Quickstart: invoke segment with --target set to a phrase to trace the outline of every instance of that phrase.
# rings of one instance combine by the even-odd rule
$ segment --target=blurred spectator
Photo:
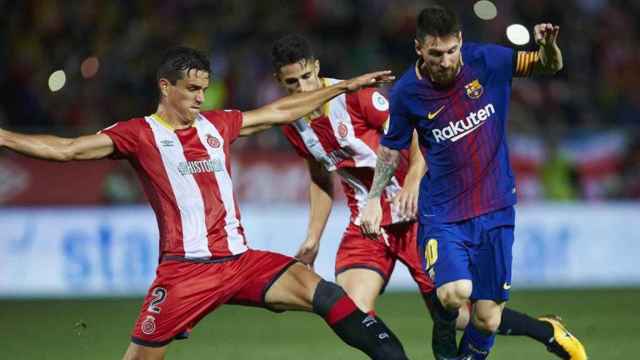
[[[415,16],[426,1],[303,0],[299,1],[196,0],[118,1],[87,0],[80,3],[34,0],[2,3],[4,19],[0,50],[0,125],[27,132],[44,131],[70,135],[96,131],[117,121],[144,114],[134,113],[135,108],[153,113],[157,99],[155,84],[155,61],[168,46],[182,44],[208,50],[212,57],[212,79],[205,103],[205,109],[228,107],[247,109],[267,103],[281,95],[272,78],[270,63],[270,43],[287,32],[298,32],[309,36],[322,62],[321,73],[345,78],[367,70],[389,68],[400,74],[416,60],[413,45]],[[542,0],[513,1],[497,0],[498,17],[490,21],[479,20],[470,9],[473,2],[452,3],[462,16],[465,41],[485,41],[508,45],[504,30],[510,23],[521,23],[531,29],[537,22],[550,21],[561,25],[560,41],[565,57],[565,69],[555,78],[531,81],[524,79],[515,80],[510,125],[513,142],[518,144],[512,154],[522,199],[582,199],[597,200],[627,196],[638,197],[638,144],[640,104],[640,53],[638,37],[639,1],[570,0],[566,1]],[[290,151],[279,131],[272,130],[234,145],[238,150],[270,152]],[[140,197],[122,191],[123,174],[114,173],[105,187],[108,201],[129,201]],[[56,70],[64,70],[67,84],[57,92],[50,92],[48,85],[49,76]],[[88,76],[80,71],[81,65],[90,57],[95,57],[95,71]],[[553,129],[564,129],[559,136],[549,136]]]

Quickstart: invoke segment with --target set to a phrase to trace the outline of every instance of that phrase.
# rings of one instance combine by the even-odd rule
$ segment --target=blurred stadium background
[[[486,41],[528,49],[534,46],[506,36],[509,25],[521,24],[530,30],[542,20],[558,24],[566,68],[556,78],[514,80],[510,121],[511,160],[517,174],[520,198],[515,254],[513,307],[533,314],[558,313],[584,342],[593,359],[636,359],[634,344],[640,329],[637,305],[640,301],[640,233],[637,229],[640,213],[640,136],[640,1],[573,0],[469,1],[450,2],[462,15],[465,41]],[[117,121],[154,112],[156,103],[155,64],[163,50],[172,45],[184,44],[207,50],[212,58],[213,81],[207,94],[207,107],[251,109],[283,95],[271,77],[270,42],[291,31],[310,37],[325,76],[346,78],[368,70],[390,68],[399,75],[415,60],[413,45],[415,16],[425,2],[404,0],[202,1],[198,0],[72,1],[25,0],[16,2],[0,1],[2,12],[0,51],[0,127],[25,132],[47,132],[68,136],[95,132]],[[69,164],[44,163],[0,150],[0,340],[0,359],[112,359],[122,355],[143,295],[154,274],[157,252],[155,221],[127,164],[109,161]],[[248,238],[252,246],[293,254],[305,234],[307,177],[304,165],[295,156],[277,129],[235,143],[234,176]],[[342,346],[319,320],[304,314],[276,315],[257,310],[227,307],[204,320],[190,341],[175,343],[169,354],[170,358],[269,359],[361,359],[361,355]],[[380,313],[402,339],[411,358],[429,358],[430,323],[404,269],[398,268],[387,294],[380,299]],[[316,270],[332,279],[333,255],[348,216],[339,199],[324,238]],[[552,359],[542,347],[528,340],[499,338],[493,359]]]

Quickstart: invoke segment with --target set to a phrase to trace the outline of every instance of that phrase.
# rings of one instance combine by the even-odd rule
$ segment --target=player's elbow
[[[75,141],[72,140],[64,144],[53,150],[52,160],[62,162],[67,162],[71,161],[80,160],[83,158],[80,150],[75,145]]]
[[[50,159],[51,160],[61,162],[67,162],[71,161],[76,160],[78,159],[78,155],[74,152],[72,150],[66,149],[62,149],[55,151],[51,154]]]

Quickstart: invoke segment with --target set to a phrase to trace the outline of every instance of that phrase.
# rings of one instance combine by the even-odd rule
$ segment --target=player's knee
[[[140,346],[132,343],[127,350],[124,356],[123,355],[123,360],[160,360],[164,359],[164,348],[152,348]]]
[[[471,310],[469,302],[466,302],[464,305],[459,308],[459,314],[456,320],[456,329],[459,330],[464,330],[468,324],[470,320],[470,316]]]
[[[450,283],[443,286],[437,289],[437,295],[440,301],[445,308],[452,309],[457,309],[465,305],[471,294],[471,288],[464,283]]]
[[[489,333],[497,333],[501,320],[501,313],[498,311],[493,311],[491,312],[480,312],[473,315],[473,322],[476,328],[482,331]]]
[[[357,293],[353,294],[349,293],[348,290],[349,296],[360,310],[364,312],[368,313],[374,310],[374,306],[373,302],[368,296],[361,294]]]
[[[313,304],[313,312],[323,317],[325,317],[340,299],[346,296],[345,291],[341,287],[334,283],[323,280],[320,280],[314,292],[312,306]]]
[[[408,360],[408,359],[402,347],[399,343],[385,343],[379,346],[376,350],[372,357],[375,360]]]

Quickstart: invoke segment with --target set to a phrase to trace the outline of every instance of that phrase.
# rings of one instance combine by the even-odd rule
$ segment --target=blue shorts
[[[453,281],[464,279],[472,280],[473,288],[470,300],[492,300],[499,302],[508,300],[511,286],[512,252],[514,237],[515,209],[511,206],[455,223],[440,223],[432,221],[424,224],[420,224],[419,233],[419,247],[424,269],[436,284],[436,288]]]

